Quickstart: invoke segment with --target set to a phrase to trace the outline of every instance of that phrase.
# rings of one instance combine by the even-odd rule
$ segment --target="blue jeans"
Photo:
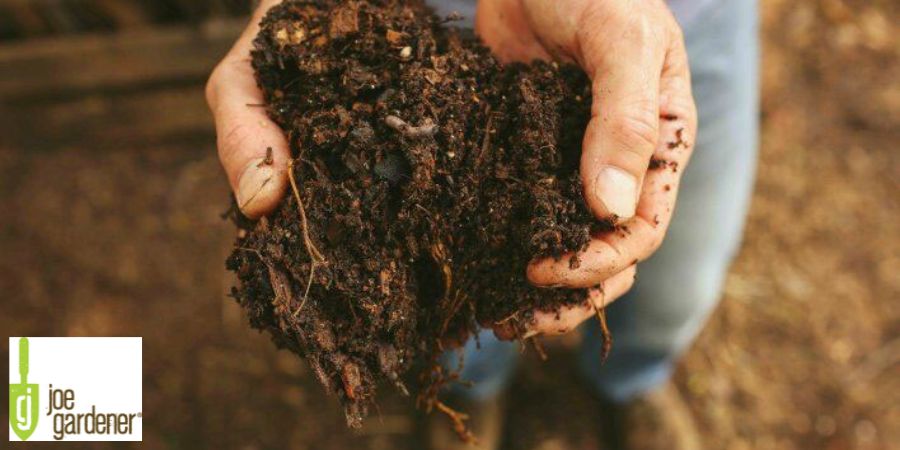
[[[606,364],[600,362],[601,337],[595,320],[582,327],[583,337],[579,360],[585,376],[601,395],[613,401],[624,402],[667,381],[680,354],[690,345],[719,301],[721,288],[729,265],[739,246],[754,181],[758,139],[758,37],[756,0],[718,1],[684,27],[692,72],[694,93],[699,113],[699,128],[695,152],[685,172],[673,221],[661,248],[652,258],[639,265],[637,282],[631,291],[608,307],[607,318],[615,342]],[[473,387],[460,390],[460,394],[477,400],[496,396],[507,383],[513,372],[519,353],[518,344],[498,341],[489,330],[479,334],[480,350],[471,339],[463,349],[465,362],[460,378],[474,383]],[[457,358],[447,354],[447,363],[452,368]]]

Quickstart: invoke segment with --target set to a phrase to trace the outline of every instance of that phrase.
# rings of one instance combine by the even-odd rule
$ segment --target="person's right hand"
[[[267,117],[263,95],[257,85],[249,57],[253,40],[259,31],[259,23],[266,12],[282,0],[263,0],[254,13],[249,25],[229,52],[213,71],[206,88],[207,101],[215,119],[218,155],[234,192],[237,203],[244,215],[252,219],[256,219],[272,212],[285,194],[288,182],[287,165],[290,155],[288,143],[281,129]],[[267,160],[268,152],[271,147],[271,160]]]

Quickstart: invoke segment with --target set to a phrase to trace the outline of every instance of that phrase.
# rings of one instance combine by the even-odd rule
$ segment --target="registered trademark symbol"
[[[142,418],[142,412],[138,412],[140,413],[137,413],[137,417]]]

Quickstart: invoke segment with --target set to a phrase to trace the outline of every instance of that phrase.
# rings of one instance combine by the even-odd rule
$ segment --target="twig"
[[[272,147],[267,147],[266,151],[266,155],[264,159],[256,166],[259,168],[267,165],[271,166],[274,162],[273,151]]]
[[[438,131],[438,126],[429,120],[421,126],[412,126],[402,119],[393,115],[389,115],[385,117],[384,121],[387,126],[399,132],[403,135],[410,138],[416,138],[432,136]]]
[[[480,166],[482,160],[485,154],[490,146],[490,138],[492,125],[492,121],[491,108],[489,104],[486,108],[487,121],[485,129],[485,135],[480,149],[479,154],[476,160],[476,167]]]
[[[518,313],[520,312],[518,310],[507,317],[499,321],[495,322],[496,325],[500,325],[504,324],[509,321],[517,318]]]
[[[308,276],[308,279],[303,298],[297,310],[293,313],[293,317],[297,317],[304,307],[311,289],[312,282],[315,271],[318,265],[314,260],[310,265],[310,272]]]
[[[431,213],[431,212],[420,204],[416,203],[414,206],[419,209],[426,213],[426,219],[434,226],[436,226],[435,222]]]

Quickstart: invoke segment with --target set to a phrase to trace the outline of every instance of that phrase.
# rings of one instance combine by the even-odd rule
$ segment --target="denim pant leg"
[[[627,295],[613,303],[607,311],[614,344],[607,362],[601,366],[599,328],[595,322],[586,325],[580,360],[584,372],[602,395],[614,401],[624,401],[668,381],[675,360],[695,338],[718,301],[728,266],[739,245],[754,182],[758,137],[758,53],[756,0],[722,1],[708,14],[692,23],[685,31],[700,124],[696,149],[684,175],[673,220],[663,245],[653,257],[638,266],[638,281]]]
[[[492,330],[484,329],[479,332],[477,338],[470,338],[462,349],[447,352],[443,356],[442,360],[444,367],[454,371],[458,366],[461,351],[463,368],[459,371],[460,381],[471,382],[472,386],[464,386],[456,384],[451,385],[450,390],[454,394],[470,400],[485,400],[494,397],[504,389],[513,373],[520,353],[519,344],[515,342],[501,341],[495,337]]]
[[[614,338],[613,350],[606,364],[600,367],[600,342],[595,325],[588,325],[580,359],[586,374],[602,394],[622,402],[667,380],[674,360],[694,338],[718,300],[722,281],[730,261],[738,245],[752,188],[756,158],[758,123],[758,57],[756,0],[724,1],[685,27],[685,34],[691,63],[694,92],[700,116],[700,128],[695,153],[682,182],[678,206],[664,245],[654,257],[639,266],[639,280],[632,292],[610,306],[608,315]],[[472,388],[458,388],[458,394],[474,399],[493,397],[503,388],[512,374],[519,351],[518,344],[498,341],[489,330],[479,333],[479,344],[472,338],[463,349],[464,361],[461,379],[475,383]],[[445,365],[455,368],[457,353],[445,354]]]

